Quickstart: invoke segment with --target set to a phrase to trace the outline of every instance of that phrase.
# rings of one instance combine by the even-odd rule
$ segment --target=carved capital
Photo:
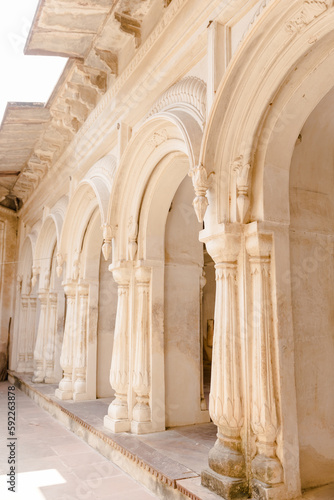
[[[136,280],[139,286],[140,285],[144,285],[144,286],[149,284],[151,276],[151,268],[142,266],[136,268],[135,273]]]
[[[66,295],[68,298],[72,298],[75,297],[76,291],[76,284],[72,282],[68,282],[64,284],[64,291]]]
[[[272,238],[270,234],[256,232],[256,233],[249,235],[246,239],[246,248],[248,253],[252,259],[269,259],[271,254],[272,246]]]
[[[130,279],[131,275],[131,269],[127,267],[118,267],[110,269],[113,275],[113,277],[116,282],[119,286],[129,286]]]
[[[236,225],[235,227],[231,227],[231,231],[217,234],[208,237],[203,240],[206,246],[208,252],[216,264],[219,264],[225,262],[232,262],[232,263],[237,261],[240,250],[241,239],[239,226]]]

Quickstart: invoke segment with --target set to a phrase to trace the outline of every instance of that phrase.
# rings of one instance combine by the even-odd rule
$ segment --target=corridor
[[[7,480],[10,467],[8,460],[10,449],[7,444],[14,441],[8,439],[7,423],[8,419],[8,382],[1,382],[0,387],[0,492],[1,500],[13,499],[18,500],[98,500],[102,499],[119,500],[149,500],[157,497],[67,429],[16,387],[15,390],[15,409],[16,424],[15,435],[17,439],[15,443],[16,491],[14,495],[8,488]]]

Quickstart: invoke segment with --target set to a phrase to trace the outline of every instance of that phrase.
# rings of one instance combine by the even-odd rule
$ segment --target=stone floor
[[[200,473],[207,465],[208,453],[216,438],[216,427],[211,423],[174,428],[163,432],[138,436],[124,434],[113,434],[104,428],[103,419],[111,399],[105,399],[83,402],[64,401],[60,402],[53,396],[56,386],[32,383],[30,374],[11,374],[21,388],[57,418],[53,418],[17,388],[17,430],[19,438],[17,450],[18,454],[20,495],[2,496],[6,490],[5,475],[8,471],[6,448],[7,436],[6,432],[7,402],[7,383],[0,383],[0,500],[11,498],[29,500],[75,500],[94,499],[137,500],[153,498],[172,498],[176,500],[183,500],[188,497],[200,500],[217,500],[221,498],[200,485]],[[334,484],[304,492],[303,500],[334,500]],[[131,455],[133,465],[125,464],[126,459],[119,461],[119,455],[114,454],[115,445],[123,457]],[[134,475],[136,479],[149,487],[156,495],[129,476],[122,469]],[[66,427],[71,428],[73,432],[69,431],[55,419],[66,420]],[[151,478],[161,478],[153,481],[142,478],[146,472]],[[161,487],[166,479],[173,489]],[[86,442],[98,449],[102,455],[90,447]],[[73,433],[83,437],[84,441]],[[111,462],[117,462],[121,468]]]
[[[0,386],[0,500],[97,500],[101,499],[120,500],[149,500],[157,497],[67,429],[22,392],[16,388],[16,440],[17,490],[15,494],[7,490],[6,475],[9,471],[8,459],[7,406],[7,393],[8,383],[3,381]]]

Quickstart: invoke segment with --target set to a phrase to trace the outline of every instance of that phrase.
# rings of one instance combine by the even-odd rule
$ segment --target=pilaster
[[[78,288],[79,321],[77,338],[75,339],[74,362],[74,368],[75,372],[74,377],[75,380],[74,385],[73,400],[78,401],[87,399],[86,391],[87,361],[87,337],[88,315],[88,305],[89,285],[85,283],[79,283]]]
[[[276,500],[284,498],[283,469],[277,454],[278,414],[277,407],[279,403],[275,397],[275,379],[273,371],[273,336],[272,294],[271,287],[271,263],[272,235],[263,233],[257,232],[246,237],[246,248],[249,256],[252,288],[252,321],[251,378],[251,428],[256,437],[256,453],[252,461],[251,469],[253,478],[252,484],[253,498],[260,500]]]
[[[147,267],[141,266],[136,269],[135,274],[137,290],[137,311],[135,339],[134,366],[132,381],[132,387],[135,393],[136,399],[132,414],[131,431],[138,434],[149,431],[151,427],[151,422],[150,391],[151,385],[150,348],[151,344],[150,337],[150,289],[151,269]]]
[[[118,286],[118,298],[114,337],[114,341],[111,364],[110,375],[110,383],[115,392],[115,398],[108,408],[108,414],[104,418],[104,426],[114,432],[125,432],[130,430],[129,410],[128,403],[129,375],[129,296],[130,276],[131,270],[127,267],[119,267],[112,269],[113,276]]]
[[[77,283],[74,281],[70,281],[64,285],[64,289],[67,299],[67,309],[64,332],[62,348],[60,360],[60,364],[63,370],[63,377],[59,384],[59,388],[55,392],[55,396],[61,399],[72,399],[73,395],[73,385],[72,381],[73,367],[73,350],[74,340],[76,336],[76,291]]]
[[[45,372],[44,363],[44,352],[46,332],[47,327],[48,315],[47,307],[48,305],[48,291],[44,289],[38,293],[38,297],[40,301],[40,312],[37,335],[35,347],[34,352],[34,369],[33,382],[40,383],[44,381]]]
[[[27,341],[26,337],[27,331],[28,309],[29,301],[29,295],[23,294],[21,296],[21,311],[19,329],[18,355],[17,372],[22,373],[26,371],[26,357]]]
[[[49,292],[49,314],[47,331],[47,335],[44,352],[44,356],[46,365],[45,370],[45,376],[44,383],[55,383],[56,380],[55,375],[55,343],[57,324],[57,292]]]

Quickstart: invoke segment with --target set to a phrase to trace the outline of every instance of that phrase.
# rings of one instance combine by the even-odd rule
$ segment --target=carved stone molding
[[[306,0],[303,4],[301,11],[293,17],[290,21],[286,23],[286,28],[289,33],[294,34],[300,31],[312,22],[316,18],[323,14],[327,9],[333,5],[332,0]]]
[[[246,37],[248,33],[252,28],[263,12],[268,5],[272,0],[263,0],[258,8],[255,13],[253,17],[242,36],[241,41],[240,39],[239,45],[241,44]]]

